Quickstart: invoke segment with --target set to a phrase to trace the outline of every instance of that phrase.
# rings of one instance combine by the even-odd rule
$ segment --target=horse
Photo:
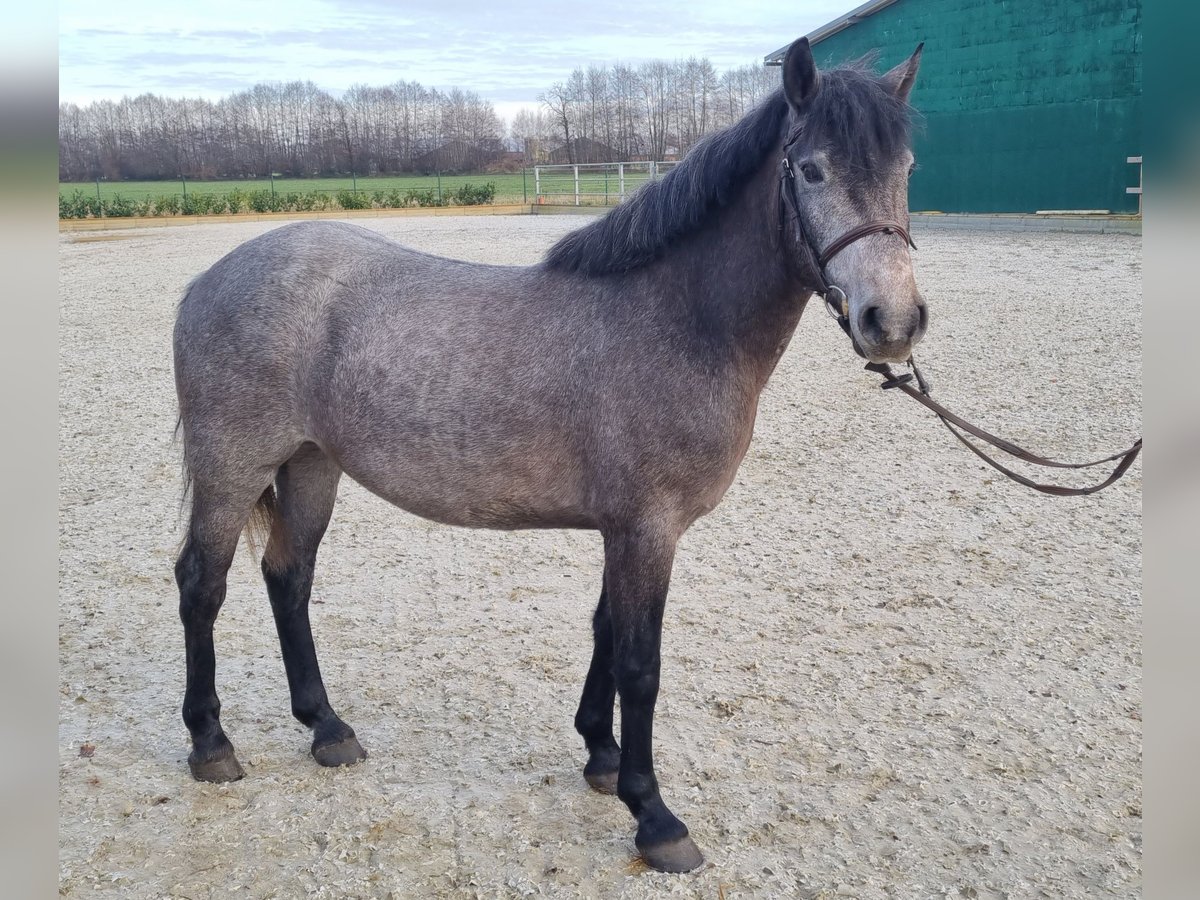
[[[188,284],[179,305],[172,344],[183,449],[187,528],[175,569],[186,648],[186,688],[181,714],[191,736],[190,771],[197,781],[224,782],[244,776],[219,717],[213,631],[240,536],[259,526],[266,541],[260,565],[276,624],[295,718],[312,730],[311,755],[323,766],[351,765],[367,757],[354,732],[331,707],[318,665],[308,611],[316,557],[343,473],[400,508],[443,524],[491,529],[564,528],[599,530],[603,538],[604,564],[590,663],[574,723],[589,755],[582,774],[593,789],[618,795],[636,820],[635,846],[650,868],[679,873],[699,867],[704,856],[661,796],[652,761],[652,722],[659,689],[662,620],[677,540],[723,498],[750,444],[759,398],[814,292],[843,305],[856,351],[872,362],[904,361],[927,328],[927,308],[915,284],[908,238],[907,183],[913,167],[909,98],[922,50],[881,76],[868,60],[818,71],[807,38],[792,43],[782,66],[782,84],[741,120],[699,142],[674,169],[595,221],[566,235],[532,267],[481,265],[421,253],[345,222],[292,223],[241,244]],[[620,744],[614,737],[614,704],[620,696]]]

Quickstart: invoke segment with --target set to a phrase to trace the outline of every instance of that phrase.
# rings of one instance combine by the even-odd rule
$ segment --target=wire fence
[[[534,202],[539,205],[608,206],[620,203],[643,184],[658,180],[677,164],[669,161],[650,161],[563,165],[534,166]]]

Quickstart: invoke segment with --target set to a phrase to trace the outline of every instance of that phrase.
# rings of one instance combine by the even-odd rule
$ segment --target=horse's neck
[[[664,259],[667,277],[686,287],[686,303],[699,312],[699,320],[710,332],[705,339],[726,348],[735,364],[761,391],[796,328],[809,293],[798,289],[779,246],[786,236],[776,234],[778,226],[777,196],[771,193],[777,183],[773,165],[754,178],[731,205],[715,214],[712,223],[684,242],[677,252]]]

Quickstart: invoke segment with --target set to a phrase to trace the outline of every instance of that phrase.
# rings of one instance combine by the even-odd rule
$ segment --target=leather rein
[[[1095,493],[1109,486],[1123,476],[1142,450],[1141,437],[1127,450],[1086,463],[1064,463],[1041,457],[967,422],[931,398],[929,384],[910,355],[907,363],[912,373],[895,373],[887,363],[867,363],[865,369],[883,376],[882,390],[899,389],[933,411],[949,431],[974,453],[998,471],[1016,482],[1043,493],[1055,496],[1080,496]],[[907,229],[897,222],[884,220],[869,222],[851,229],[829,244],[824,251],[818,251],[806,228],[794,187],[795,175],[788,158],[791,142],[784,147],[781,165],[779,231],[782,238],[789,213],[799,236],[799,244],[808,264],[803,276],[805,282],[815,282],[814,292],[823,298],[827,310],[850,339],[856,352],[865,358],[865,354],[854,338],[849,317],[849,301],[845,291],[829,281],[825,269],[835,256],[860,239],[878,233],[900,235],[912,249],[917,249]],[[1074,488],[1036,482],[1002,465],[965,437],[963,431],[1018,459],[1038,466],[1069,469],[1083,469],[1114,461],[1118,463],[1106,479],[1088,487]],[[910,385],[915,376],[917,387]]]

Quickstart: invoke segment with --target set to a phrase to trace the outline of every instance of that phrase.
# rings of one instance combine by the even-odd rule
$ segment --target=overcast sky
[[[144,93],[214,99],[263,81],[309,80],[336,94],[356,83],[382,85],[399,80],[419,81],[427,87],[471,89],[493,102],[505,120],[522,106],[536,106],[536,96],[580,66],[707,56],[718,70],[762,61],[764,55],[857,6],[860,0],[689,0],[600,0],[596,2],[528,2],[524,0],[349,0],[340,3],[327,0],[123,0],[117,4],[89,0],[60,0],[60,100],[81,103]]]

